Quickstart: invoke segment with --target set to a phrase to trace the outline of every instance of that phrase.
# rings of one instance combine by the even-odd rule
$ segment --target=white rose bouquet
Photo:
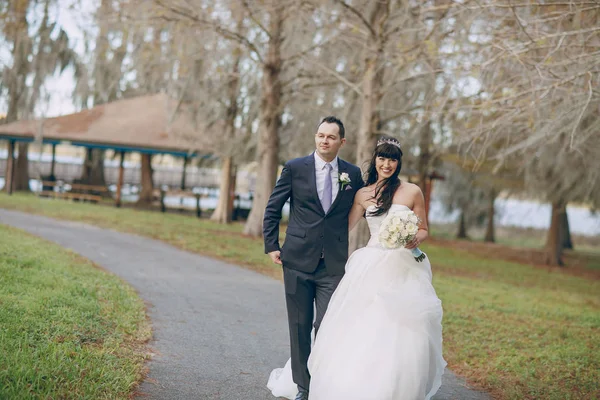
[[[379,241],[385,248],[392,249],[398,248],[404,246],[414,239],[419,229],[420,220],[416,214],[412,211],[405,211],[390,213],[385,217],[381,224],[379,232]],[[414,247],[411,251],[416,261],[420,262],[424,260],[426,256],[420,249]]]

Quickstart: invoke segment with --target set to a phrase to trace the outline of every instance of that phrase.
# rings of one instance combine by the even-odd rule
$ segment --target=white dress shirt
[[[315,170],[317,190],[319,199],[322,203],[323,197],[324,187],[324,183],[327,176],[326,167],[325,169],[326,162],[314,151],[315,165]],[[338,157],[335,157],[330,163],[332,167],[331,173],[329,177],[332,181],[332,205],[335,200],[339,190],[338,167]]]

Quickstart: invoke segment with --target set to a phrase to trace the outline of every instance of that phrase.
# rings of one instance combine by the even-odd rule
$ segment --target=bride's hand
[[[410,250],[418,247],[423,241],[427,239],[428,235],[428,231],[423,229],[419,229],[414,239],[410,242],[405,245],[405,248]]]

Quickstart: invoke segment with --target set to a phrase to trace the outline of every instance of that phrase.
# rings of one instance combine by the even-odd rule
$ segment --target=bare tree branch
[[[344,7],[344,8],[359,18],[359,19],[368,30],[371,36],[375,37],[377,34],[374,29],[371,25],[366,19],[363,15],[363,14],[343,0],[337,0],[335,1]]]
[[[269,39],[271,39],[271,35],[270,33],[255,16],[250,7],[247,0],[243,0],[242,2],[247,13],[250,18],[261,30],[264,34],[266,34]]]

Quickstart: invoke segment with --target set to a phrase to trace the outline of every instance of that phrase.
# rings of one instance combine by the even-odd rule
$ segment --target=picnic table
[[[99,202],[105,196],[109,193],[109,189],[105,186],[84,184],[80,183],[69,183],[59,180],[54,181],[46,180],[42,180],[42,189],[38,194],[39,196],[84,201],[95,203]]]

